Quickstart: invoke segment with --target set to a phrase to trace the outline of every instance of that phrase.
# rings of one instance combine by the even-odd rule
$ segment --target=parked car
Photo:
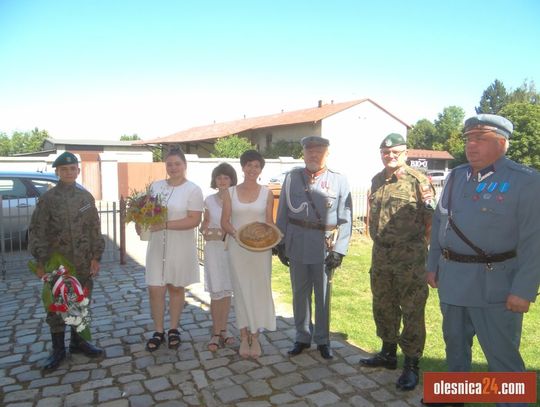
[[[449,173],[449,171],[441,170],[428,170],[426,173],[429,179],[433,182],[441,182],[445,181],[446,178]]]
[[[58,183],[58,178],[54,173],[24,172],[0,171],[0,195],[2,198],[2,211],[0,215],[0,238],[2,238],[2,250],[15,246],[23,245],[27,242],[29,221],[36,205],[37,199],[45,192],[54,186]]]

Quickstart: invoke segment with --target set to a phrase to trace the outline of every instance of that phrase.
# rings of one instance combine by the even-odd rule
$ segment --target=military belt
[[[500,262],[516,257],[517,254],[515,250],[508,251],[502,253],[482,255],[474,255],[462,254],[456,253],[448,249],[442,249],[442,256],[446,259],[452,261],[463,263],[484,263],[488,264]]]
[[[293,218],[289,217],[289,221],[290,223],[304,228],[325,231],[331,231],[335,229],[337,225],[327,225],[316,222],[307,221]]]

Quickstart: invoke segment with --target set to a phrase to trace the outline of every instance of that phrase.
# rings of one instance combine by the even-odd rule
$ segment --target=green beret
[[[507,119],[503,117],[498,115],[488,114],[480,114],[470,118],[465,121],[464,128],[464,134],[469,132],[478,128],[485,130],[492,130],[508,139],[511,135],[513,131],[513,124]]]
[[[303,147],[314,146],[319,145],[328,147],[330,143],[329,144],[329,140],[318,136],[309,136],[301,139],[301,144]]]
[[[74,164],[78,164],[78,160],[76,156],[72,153],[66,151],[58,156],[55,160],[52,165],[53,168],[64,165]]]
[[[405,145],[406,145],[406,142],[404,138],[399,134],[396,133],[392,133],[388,135],[381,141],[380,148],[388,148],[396,146]]]

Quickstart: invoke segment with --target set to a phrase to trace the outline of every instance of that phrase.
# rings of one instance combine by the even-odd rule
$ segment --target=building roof
[[[368,98],[339,103],[320,104],[316,107],[288,112],[283,112],[271,115],[262,116],[212,124],[203,126],[195,127],[175,133],[165,137],[142,141],[138,141],[137,144],[169,144],[198,141],[211,140],[243,132],[249,130],[254,130],[264,128],[290,125],[313,122],[317,122],[328,117],[362,103],[369,102],[409,128],[412,127],[395,116],[370,99]]]
[[[409,159],[412,158],[438,159],[443,160],[452,160],[455,158],[451,154],[446,151],[429,150],[415,149],[408,149],[407,155]]]
[[[47,138],[46,141],[54,145],[60,145],[95,146],[129,146],[138,145],[132,140],[128,141],[120,140],[103,140],[91,139],[93,140],[85,139],[59,139]]]

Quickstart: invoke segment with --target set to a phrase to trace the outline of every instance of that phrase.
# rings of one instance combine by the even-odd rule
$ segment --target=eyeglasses
[[[400,151],[392,150],[381,150],[381,155],[385,156],[391,156],[391,155],[396,158],[399,158],[402,154],[406,152],[408,150],[404,149],[406,150],[398,150]]]
[[[471,143],[475,143],[482,144],[492,140],[503,139],[504,139],[504,137],[496,135],[495,136],[492,132],[491,134],[471,134],[465,135],[463,136],[463,140],[465,144]]]

